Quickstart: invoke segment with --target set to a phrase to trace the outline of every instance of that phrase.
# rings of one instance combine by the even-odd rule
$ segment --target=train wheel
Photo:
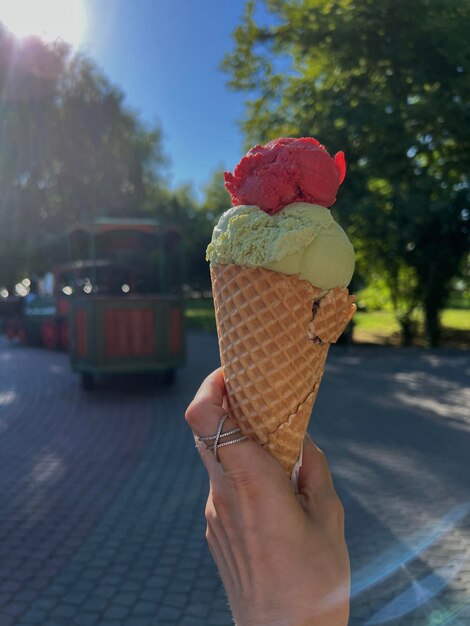
[[[56,349],[59,343],[59,333],[56,321],[52,319],[47,319],[43,321],[41,328],[41,337],[43,346],[48,349],[52,350]]]
[[[69,326],[67,320],[62,320],[59,324],[59,339],[60,347],[66,351],[68,351],[69,347]]]

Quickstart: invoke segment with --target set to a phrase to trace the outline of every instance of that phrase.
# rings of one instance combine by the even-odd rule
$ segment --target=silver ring
[[[215,435],[209,436],[198,437],[198,441],[206,442],[213,441],[212,445],[207,445],[207,448],[213,452],[217,461],[219,462],[218,452],[218,448],[234,444],[249,439],[245,435],[226,441],[220,443],[220,439],[235,435],[241,432],[241,428],[235,428],[223,433],[222,432],[223,426],[229,414],[224,414],[221,418]]]

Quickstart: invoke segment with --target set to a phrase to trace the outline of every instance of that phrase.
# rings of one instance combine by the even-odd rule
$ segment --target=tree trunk
[[[436,347],[439,345],[441,337],[441,326],[439,313],[440,311],[440,307],[436,306],[436,303],[428,300],[425,303],[425,332],[430,347]]]
[[[415,325],[412,319],[408,317],[400,317],[398,320],[400,324],[401,328],[402,346],[412,346],[415,333]]]

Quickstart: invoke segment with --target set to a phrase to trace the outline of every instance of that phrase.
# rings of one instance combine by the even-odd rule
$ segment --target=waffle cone
[[[260,268],[243,267],[232,265],[211,265],[211,275],[221,362],[227,391],[229,415],[239,426],[243,434],[255,439],[273,455],[290,475],[299,455],[313,406],[320,384],[330,343],[335,343],[355,311],[354,299],[346,289],[336,288],[320,299],[322,291],[304,280]]]

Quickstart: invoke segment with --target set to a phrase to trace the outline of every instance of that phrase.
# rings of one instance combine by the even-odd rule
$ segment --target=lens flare
[[[415,533],[404,541],[405,545],[394,546],[359,570],[353,573],[351,596],[355,597],[392,575],[401,567],[412,561],[422,552],[446,534],[467,515],[470,510],[470,503],[464,503],[453,508],[438,521],[428,525],[423,529]]]
[[[36,35],[47,41],[52,41],[60,38],[76,47],[80,45],[85,31],[86,18],[83,0],[0,0],[0,20],[7,28],[11,32],[19,37],[24,37],[30,35]]]
[[[439,593],[444,590],[449,583],[454,579],[468,561],[467,557],[463,557],[452,564],[435,570],[435,571],[419,580],[412,581],[411,585],[405,590],[384,606],[378,611],[366,622],[365,626],[375,626],[386,623],[404,616],[410,613],[433,598]],[[440,615],[432,620],[432,624],[440,624],[444,623],[444,614]]]

